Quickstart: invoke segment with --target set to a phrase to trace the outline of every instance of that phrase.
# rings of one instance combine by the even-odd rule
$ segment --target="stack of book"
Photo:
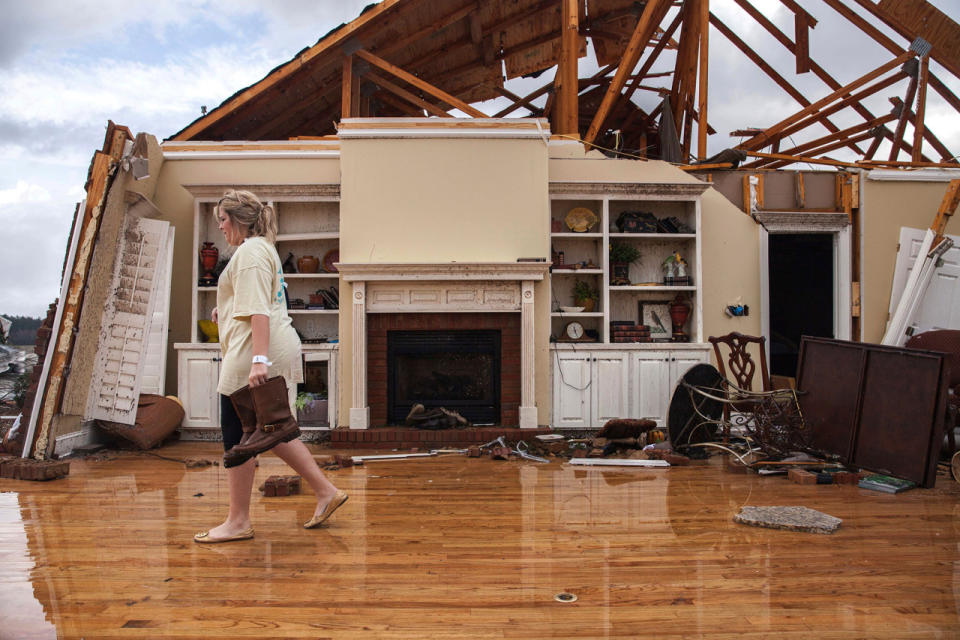
[[[916,485],[914,482],[879,474],[874,474],[863,477],[857,485],[862,488],[889,493],[898,493],[905,490],[914,488]]]
[[[611,342],[616,343],[626,343],[647,342],[651,342],[650,328],[646,325],[641,325],[623,321],[613,321],[610,328],[611,332]]]

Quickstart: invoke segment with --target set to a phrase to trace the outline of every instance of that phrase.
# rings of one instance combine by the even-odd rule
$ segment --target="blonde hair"
[[[253,192],[240,190],[230,190],[218,201],[217,208],[229,217],[234,224],[241,228],[247,228],[250,237],[264,236],[271,244],[275,242],[278,229],[276,213],[271,206],[263,204]],[[214,213],[216,218],[217,212],[215,208]]]

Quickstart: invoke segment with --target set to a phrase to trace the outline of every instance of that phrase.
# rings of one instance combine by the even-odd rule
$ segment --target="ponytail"
[[[278,229],[278,223],[276,213],[273,207],[263,204],[252,192],[240,190],[233,190],[226,193],[218,203],[218,208],[224,213],[237,225],[242,228],[248,228],[250,237],[263,237],[272,244],[275,242]]]

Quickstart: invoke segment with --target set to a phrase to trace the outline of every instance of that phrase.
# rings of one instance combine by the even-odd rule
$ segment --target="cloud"
[[[51,200],[50,193],[40,185],[30,184],[22,180],[18,180],[15,187],[8,189],[0,189],[0,207],[7,205],[42,202]]]

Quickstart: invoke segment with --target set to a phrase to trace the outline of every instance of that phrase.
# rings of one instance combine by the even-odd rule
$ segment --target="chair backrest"
[[[745,335],[737,332],[733,332],[722,336],[716,337],[712,336],[708,338],[714,349],[719,372],[723,377],[728,379],[728,369],[733,381],[740,388],[748,390],[752,388],[753,379],[757,369],[756,362],[748,349],[752,343],[759,346],[760,375],[761,390],[768,391],[772,389],[767,366],[765,344],[765,337]],[[720,346],[725,345],[730,351],[725,359]]]
[[[951,371],[948,386],[953,387],[960,385],[960,330],[946,329],[928,331],[911,336],[904,345],[908,348],[937,351],[949,354],[948,361]]]

